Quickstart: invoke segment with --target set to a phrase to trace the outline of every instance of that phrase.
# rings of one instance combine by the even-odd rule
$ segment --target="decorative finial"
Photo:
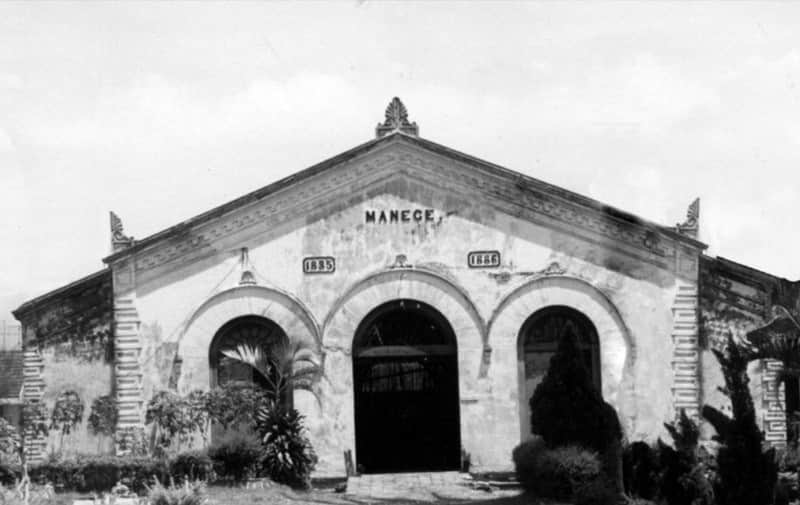
[[[119,216],[112,211],[110,211],[110,220],[111,240],[112,252],[114,253],[131,246],[134,242],[134,238],[124,234],[123,224]]]
[[[394,97],[386,108],[385,115],[385,119],[383,123],[379,123],[376,128],[376,137],[380,138],[388,134],[398,130],[411,135],[417,136],[419,133],[418,124],[409,122],[406,108],[398,97]]]
[[[676,225],[676,230],[680,233],[696,239],[698,238],[699,230],[700,204],[700,199],[696,198],[688,208],[685,222],[684,223]]]

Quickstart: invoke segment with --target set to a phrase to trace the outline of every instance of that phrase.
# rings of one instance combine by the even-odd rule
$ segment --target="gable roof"
[[[283,189],[384,146],[394,143],[405,143],[478,169],[511,182],[521,189],[544,192],[555,196],[615,220],[644,227],[661,233],[683,243],[689,247],[704,250],[707,246],[698,240],[677,232],[675,228],[658,224],[590,198],[515,171],[469,155],[398,129],[393,132],[369,141],[342,153],[210,210],[142,239],[134,241],[133,244],[104,258],[105,263],[109,264],[175,236],[185,231],[218,218],[249,204],[259,201]]]

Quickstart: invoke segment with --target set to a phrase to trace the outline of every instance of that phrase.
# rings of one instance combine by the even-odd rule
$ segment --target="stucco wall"
[[[534,223],[497,211],[475,194],[459,194],[402,177],[372,186],[369,190],[320,206],[318,211],[286,221],[279,226],[220,239],[200,257],[170,262],[158,267],[136,270],[136,308],[142,327],[143,346],[163,350],[142,354],[145,397],[165,384],[164,369],[169,349],[176,349],[182,360],[179,391],[208,387],[208,343],[222,324],[240,315],[259,314],[279,322],[292,338],[303,338],[316,345],[327,376],[320,386],[320,404],[300,392],[294,402],[307,416],[312,439],[320,455],[319,473],[343,473],[343,450],[354,450],[351,347],[354,329],[369,310],[392,298],[414,298],[433,305],[448,318],[458,338],[462,444],[477,469],[510,469],[510,451],[523,438],[524,394],[520,392],[518,334],[523,321],[538,309],[553,304],[571,306],[589,316],[599,332],[604,397],[617,408],[628,439],[652,439],[664,433],[662,423],[674,417],[672,396],[673,306],[680,284],[673,271],[625,251],[612,241],[590,241],[571,234],[568,230]],[[433,222],[377,224],[365,222],[365,210],[434,208]],[[477,250],[499,250],[503,258],[500,268],[468,269],[467,252]],[[301,259],[307,256],[335,256],[335,274],[303,275]],[[246,247],[259,288],[239,288],[241,247]],[[697,286],[691,275],[680,283]],[[406,255],[405,264],[398,264],[397,255]]]

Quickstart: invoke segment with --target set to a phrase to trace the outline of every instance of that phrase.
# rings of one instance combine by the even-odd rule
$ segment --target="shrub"
[[[88,426],[90,431],[96,435],[113,436],[116,427],[118,416],[118,410],[115,399],[110,395],[104,395],[94,399],[92,403],[88,420]]]
[[[714,353],[721,365],[726,386],[722,391],[730,398],[733,417],[729,417],[718,410],[707,405],[703,407],[702,414],[717,432],[715,439],[721,443],[717,456],[718,478],[715,487],[715,492],[719,505],[766,505],[773,502],[774,490],[777,480],[777,463],[774,456],[774,448],[764,451],[762,447],[764,437],[757,424],[755,411],[748,385],[747,365],[749,360],[729,335],[726,347],[723,351],[714,349]]]
[[[86,458],[63,460],[32,465],[29,469],[30,479],[35,483],[43,484],[50,482],[58,489],[82,492],[101,492],[110,491],[118,482],[122,482],[135,492],[140,493],[144,492],[147,483],[152,482],[153,478],[164,479],[168,477],[167,468],[163,461],[150,458],[130,457],[99,456]]]
[[[164,455],[173,443],[180,445],[187,443],[195,433],[204,432],[208,418],[205,407],[204,393],[196,391],[184,397],[170,391],[159,391],[149,400],[146,412],[146,424],[154,423],[157,433],[153,450],[158,455]]]
[[[523,488],[539,497],[560,500],[567,500],[571,498],[579,483],[602,479],[600,462],[596,453],[576,446],[568,446],[549,450],[541,440],[533,440],[524,442],[515,448],[512,454],[518,478]]]
[[[631,496],[651,500],[655,498],[658,492],[660,468],[658,461],[658,454],[651,446],[644,442],[638,441],[627,446],[623,453],[623,462],[624,488],[626,493]]]
[[[271,403],[259,408],[256,413],[256,426],[264,446],[264,457],[261,463],[265,472],[274,482],[287,484],[293,487],[306,488],[310,485],[310,475],[317,462],[317,457],[305,433],[302,416],[295,409],[284,407],[277,403]]]
[[[573,505],[616,505],[619,501],[619,495],[613,484],[604,477],[601,476],[584,482],[576,483],[573,498]]]
[[[714,505],[714,494],[710,476],[712,472],[708,455],[698,446],[699,436],[699,430],[695,423],[681,409],[679,419],[675,422],[664,425],[673,438],[675,449],[658,440],[659,464],[661,470],[659,478],[659,494],[671,505],[681,505],[685,503],[696,505]]]
[[[224,429],[244,429],[253,428],[255,421],[255,412],[258,406],[264,404],[267,400],[267,393],[251,382],[234,381],[213,389],[207,393],[205,407],[208,413],[209,419]]]
[[[578,357],[580,355],[573,332],[567,332],[560,341],[556,352],[550,361],[548,370],[543,380],[536,388],[530,400],[532,432],[542,437],[549,447],[577,445],[603,453],[616,441],[621,440],[621,428],[613,407],[603,401],[601,394],[594,386],[589,372]]]
[[[209,449],[209,455],[213,463],[216,473],[220,476],[233,479],[238,482],[256,473],[258,465],[264,456],[264,451],[260,441],[256,436],[237,432],[228,432]]]
[[[151,505],[200,505],[206,502],[206,491],[203,482],[185,482],[180,487],[173,484],[167,487],[162,485],[160,481],[156,480],[152,487],[147,488],[148,500]]]
[[[179,454],[170,460],[169,465],[169,471],[171,476],[176,482],[195,481],[206,481],[214,479],[214,464],[208,454],[204,451],[188,451]]]

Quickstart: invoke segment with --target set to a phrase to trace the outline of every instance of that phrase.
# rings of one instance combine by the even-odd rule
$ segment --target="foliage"
[[[594,386],[589,372],[580,360],[575,335],[568,331],[561,339],[557,350],[550,361],[547,374],[535,390],[530,402],[532,432],[541,436],[550,448],[571,445],[578,445],[603,453],[616,441],[621,439],[621,428],[614,409],[603,400],[601,395]]]
[[[209,449],[209,455],[214,464],[215,472],[223,477],[230,478],[237,482],[242,481],[246,478],[255,475],[258,466],[265,454],[260,440],[255,436],[233,431],[227,433]]]
[[[303,416],[294,409],[285,407],[277,403],[271,403],[258,408],[256,412],[256,428],[264,445],[265,453],[262,463],[265,472],[273,481],[300,488],[307,488],[310,484],[310,475],[317,462],[317,457],[306,435],[303,423]]]
[[[36,483],[53,483],[57,489],[84,492],[93,492],[110,491],[119,481],[125,484],[132,490],[140,494],[144,492],[146,483],[151,482],[153,478],[164,479],[168,477],[168,468],[164,461],[146,457],[129,457],[99,456],[76,459],[68,459],[32,465],[29,470],[31,480]]]
[[[271,346],[260,341],[242,342],[233,347],[220,351],[227,357],[248,364],[262,376],[267,384],[266,391],[269,399],[274,402],[279,402],[293,389],[306,390],[315,394],[314,386],[321,376],[322,368],[315,360],[314,353],[301,342],[292,342],[287,339],[283,339]]]
[[[16,427],[5,419],[0,416],[0,465],[18,463],[22,444],[21,436]],[[0,467],[0,478],[1,480],[3,471]]]
[[[575,505],[616,505],[619,501],[619,495],[614,485],[607,479],[601,476],[590,480],[575,483],[572,503]]]
[[[155,484],[148,488],[148,500],[151,505],[200,505],[206,503],[206,492],[205,485],[201,482],[185,482],[180,487],[173,484],[167,487],[162,485],[160,481],[156,480]]]
[[[800,467],[800,448],[796,445],[790,445],[786,447],[776,450],[776,460],[778,463],[779,472],[797,472]]]
[[[170,474],[177,482],[194,481],[206,481],[213,480],[215,475],[213,461],[205,451],[196,450],[180,453],[169,461],[169,470]]]
[[[154,425],[156,431],[153,452],[160,455],[165,455],[174,441],[180,446],[188,443],[193,435],[197,433],[204,434],[208,419],[205,407],[206,403],[204,393],[196,391],[185,397],[170,391],[159,391],[149,400],[146,415],[146,423]]]
[[[114,433],[114,441],[116,446],[121,453],[133,456],[144,456],[149,455],[148,445],[146,439],[145,434],[143,429],[136,427],[120,427]]]
[[[50,425],[50,429],[56,429],[63,435],[68,434],[80,423],[83,417],[84,405],[78,393],[73,390],[68,390],[61,393],[56,400],[50,417],[51,421]]]
[[[94,434],[99,435],[112,436],[116,428],[118,417],[118,410],[116,402],[112,395],[103,395],[94,399],[92,403],[88,421],[89,430]]]
[[[721,390],[730,398],[733,418],[712,407],[705,405],[702,412],[704,418],[713,426],[717,433],[715,439],[722,444],[717,454],[718,476],[715,491],[719,505],[767,505],[773,503],[774,490],[777,480],[777,465],[774,455],[774,449],[762,450],[763,436],[758,427],[754,408],[748,385],[747,366],[749,359],[739,348],[730,334],[726,347],[722,350],[713,350],[721,365],[725,381],[725,388]]]
[[[43,402],[27,400],[23,405],[22,416],[22,423],[26,435],[31,435],[35,437],[43,436],[47,436],[49,429],[47,421],[48,415],[47,409]]]
[[[713,472],[710,456],[698,446],[699,436],[699,430],[696,424],[681,409],[678,421],[664,425],[673,438],[675,450],[659,440],[658,444],[659,462],[661,469],[659,476],[659,495],[670,505],[690,504],[695,505],[714,505]]]
[[[660,475],[660,468],[657,451],[646,443],[641,441],[636,441],[626,447],[623,454],[623,462],[624,488],[626,493],[630,496],[651,500],[655,498],[659,491]]]
[[[210,420],[216,423],[223,429],[251,428],[254,424],[255,420],[254,416],[257,406],[264,404],[267,400],[267,394],[261,389],[250,382],[240,381],[234,381],[213,389],[206,394],[206,410]]]
[[[598,479],[602,479],[600,462],[597,453],[574,446],[566,446],[553,449],[549,449],[541,439],[534,439],[522,443],[515,448],[512,454],[518,479],[524,489],[539,497],[560,500],[567,500],[571,498],[578,484]]]

